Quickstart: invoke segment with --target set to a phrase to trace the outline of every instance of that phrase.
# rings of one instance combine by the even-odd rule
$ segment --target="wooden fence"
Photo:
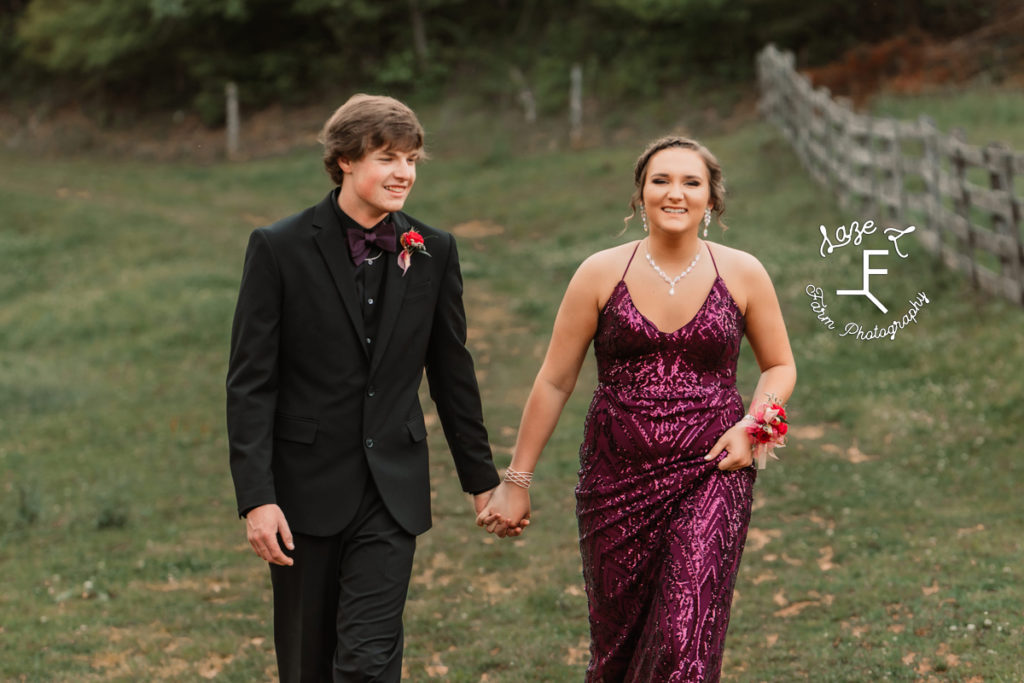
[[[965,272],[976,286],[1024,306],[1024,243],[1021,231],[1022,198],[1024,183],[1024,154],[995,143],[981,148],[967,144],[961,131],[943,134],[926,115],[913,122],[856,114],[848,102],[832,98],[827,88],[814,89],[806,77],[796,72],[794,56],[769,45],[757,57],[757,69],[761,95],[760,108],[767,119],[780,128],[813,178],[836,192],[843,207],[864,212],[859,218],[871,218],[878,224],[902,229],[912,225],[925,248],[948,266]]]

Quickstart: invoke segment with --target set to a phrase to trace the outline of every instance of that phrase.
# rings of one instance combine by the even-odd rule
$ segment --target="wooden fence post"
[[[523,73],[518,67],[514,66],[510,68],[510,75],[517,88],[519,88],[519,99],[524,111],[525,121],[529,124],[535,123],[537,118],[535,98]]]
[[[952,152],[950,156],[953,179],[956,185],[952,198],[955,212],[962,220],[963,231],[957,230],[956,245],[964,248],[966,259],[966,269],[974,286],[980,286],[974,252],[975,245],[974,232],[971,221],[971,203],[966,174],[967,163],[961,147],[966,144],[965,133],[957,127],[950,133],[949,140]],[[947,263],[955,269],[959,268],[962,262],[957,251],[944,244],[944,256]]]
[[[1013,193],[1014,183],[1013,155],[1010,149],[998,143],[992,143],[985,150],[985,158],[991,189],[1003,199],[1001,210],[990,212],[993,230],[997,235],[1005,237],[999,255],[1003,288],[1007,297],[1024,305],[1024,266],[1021,262],[1022,244],[1019,220],[1019,212],[1015,211],[1015,205]],[[1008,276],[1013,282],[1007,281]]]
[[[852,108],[852,103],[847,97],[837,97],[840,142],[836,160],[837,164],[838,193],[840,206],[848,210],[854,200],[855,181],[854,176],[855,166],[851,156],[856,150],[856,139],[852,131],[855,115]]]
[[[903,180],[903,159],[899,128],[894,120],[879,120],[875,128],[878,133],[879,148],[876,152],[877,171],[879,175],[879,202],[882,215],[893,222],[900,223],[899,228],[907,227],[901,224],[905,217],[906,193]]]
[[[824,122],[824,136],[823,140],[824,152],[822,162],[824,167],[828,185],[833,192],[837,192],[838,184],[835,160],[838,153],[838,146],[836,141],[837,121],[831,97],[831,93],[828,89],[822,88],[822,115]]]
[[[225,87],[226,107],[226,153],[228,159],[237,159],[239,148],[239,131],[240,127],[237,84],[233,82],[228,82]]]
[[[582,119],[583,115],[582,98],[582,66],[578,63],[574,63],[571,68],[570,77],[569,111],[570,113],[570,142],[573,147],[578,147],[582,144],[583,134]]]
[[[941,251],[943,224],[940,218],[941,204],[941,160],[938,148],[938,130],[933,120],[926,115],[921,115],[918,120],[923,149],[923,170],[922,174],[926,187],[926,195],[924,199],[927,224],[918,228],[925,227],[921,234],[922,242],[936,258],[936,263],[941,262]]]
[[[860,144],[861,148],[865,149],[867,161],[862,164],[861,174],[866,180],[867,190],[861,202],[862,210],[865,214],[878,216],[881,212],[881,203],[880,199],[881,189],[880,171],[877,156],[877,142],[875,134],[876,123],[874,118],[869,116],[861,116],[864,128],[863,139]]]

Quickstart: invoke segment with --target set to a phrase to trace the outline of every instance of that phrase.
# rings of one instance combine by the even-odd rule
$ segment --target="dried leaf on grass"
[[[837,566],[832,561],[834,554],[833,548],[831,546],[827,546],[819,550],[820,555],[817,561],[820,571],[829,571]]]
[[[152,674],[154,680],[186,680],[190,667],[189,662],[181,658],[173,657],[163,663],[163,665],[153,671]]]
[[[747,551],[759,551],[773,539],[779,538],[782,534],[781,530],[775,529],[764,530],[754,527],[750,527],[748,531],[746,546]]]
[[[803,561],[789,556],[783,552],[781,556],[783,561],[792,566],[803,566]]]
[[[783,609],[776,611],[775,616],[787,618],[797,615],[805,609],[809,607],[818,606],[822,604],[820,601],[799,601],[801,602],[796,602]]]
[[[568,649],[565,661],[566,665],[577,666],[585,664],[589,661],[590,656],[589,643],[586,639],[581,639],[576,647],[570,646]]]
[[[849,462],[853,464],[858,464],[874,460],[878,457],[862,453],[857,446],[853,444],[846,452],[846,457]]]
[[[959,656],[951,652],[948,644],[944,642],[939,645],[935,655],[942,658],[949,669],[957,666],[960,664],[960,660]]]
[[[130,655],[130,650],[114,652],[110,651],[98,653],[93,656],[90,663],[93,668],[100,669],[123,669],[126,665],[128,656]]]
[[[428,676],[432,678],[443,677],[448,673],[449,668],[441,662],[441,654],[434,652],[431,658],[431,662],[425,666],[425,670]]]
[[[878,456],[868,455],[862,452],[856,444],[844,449],[834,444],[823,444],[820,449],[824,452],[841,456],[849,462],[853,464],[859,464],[875,460]]]
[[[842,629],[847,631],[854,637],[859,639],[870,630],[868,625],[855,623],[855,619],[841,621],[841,625]]]
[[[234,655],[227,655],[213,654],[202,661],[198,666],[198,672],[201,677],[207,679],[212,679],[219,675],[225,666],[234,660]]]
[[[775,612],[774,616],[786,618],[798,615],[807,608],[819,606],[826,606],[831,605],[834,600],[834,596],[829,594],[821,595],[815,591],[811,591],[808,596],[813,599],[794,602]],[[786,597],[781,589],[773,598],[776,604],[786,605]]]

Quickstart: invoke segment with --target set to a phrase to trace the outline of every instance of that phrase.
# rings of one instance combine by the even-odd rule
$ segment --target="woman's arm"
[[[747,337],[761,370],[761,374],[750,404],[751,411],[767,401],[767,396],[772,394],[779,403],[785,403],[789,398],[796,383],[796,366],[778,299],[770,278],[762,265],[755,260],[755,266],[748,275],[751,283],[746,314]]]
[[[606,284],[608,268],[601,262],[607,259],[594,256],[583,263],[570,282],[557,313],[548,350],[525,405],[509,469],[520,472],[533,473],[544,447],[552,435],[562,411],[576,384],[588,347],[596,332],[601,298],[599,293]],[[527,489],[504,480],[499,486],[486,507],[477,518],[478,524],[503,537],[509,530],[521,528],[523,520],[529,520],[530,501]]]
[[[761,374],[748,407],[748,413],[752,414],[771,398],[783,405],[792,393],[796,380],[796,366],[776,293],[767,271],[754,257],[744,254],[741,262],[740,281],[746,301],[746,335],[761,370]],[[734,470],[749,466],[754,461],[751,446],[744,424],[738,423],[724,433],[704,459],[711,460],[724,450],[728,453],[719,464],[721,470]]]

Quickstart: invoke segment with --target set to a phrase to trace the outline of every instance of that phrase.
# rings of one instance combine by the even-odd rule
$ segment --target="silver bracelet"
[[[515,485],[525,489],[529,489],[532,483],[533,473],[517,471],[510,467],[505,470],[504,480]]]

